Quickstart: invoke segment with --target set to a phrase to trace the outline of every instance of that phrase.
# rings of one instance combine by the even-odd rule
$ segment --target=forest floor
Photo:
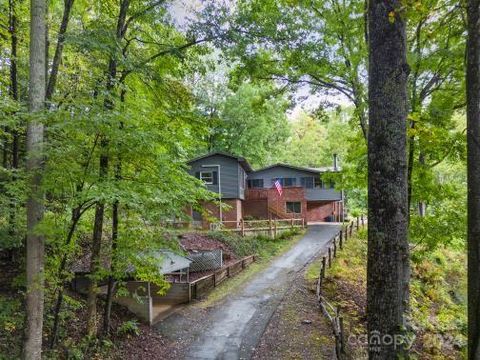
[[[410,339],[413,343],[410,352],[410,358],[422,360],[449,360],[465,358],[466,336],[466,284],[465,255],[462,251],[445,248],[439,248],[423,254],[415,253],[413,257],[410,287]],[[347,357],[358,360],[367,359],[366,347],[361,340],[366,331],[366,272],[367,248],[366,231],[362,230],[355,236],[348,240],[334,261],[332,268],[327,268],[323,291],[323,295],[329,303],[341,309],[345,322]],[[305,278],[311,299],[315,298],[315,284],[320,268],[320,260],[310,265],[305,274]]]

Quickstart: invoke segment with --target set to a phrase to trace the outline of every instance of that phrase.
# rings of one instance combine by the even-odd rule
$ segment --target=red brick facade
[[[244,203],[244,216],[251,216],[256,218],[265,219],[270,217],[279,218],[304,218],[308,221],[324,221],[329,220],[339,221],[341,212],[341,203],[336,201],[307,201],[305,197],[305,191],[303,187],[285,187],[281,196],[275,188],[265,189],[248,189],[246,195],[246,199]],[[286,202],[300,202],[301,209],[301,213],[295,214],[291,213],[287,213],[286,206]]]
[[[259,219],[278,218],[304,218],[307,222],[326,221],[340,221],[340,216],[342,209],[342,203],[337,201],[307,201],[305,198],[305,190],[301,187],[285,187],[281,197],[275,188],[267,189],[248,189],[246,192],[246,200],[234,199],[225,199],[221,202],[230,206],[229,210],[223,210],[222,216],[222,220],[227,227],[237,227],[240,220],[244,217],[251,217]],[[219,207],[216,203],[206,202],[201,205],[208,213],[211,218],[219,219],[220,215]],[[287,202],[300,202],[301,213],[291,213],[287,212]],[[202,216],[202,228],[208,228],[210,224],[206,216]],[[190,209],[189,216],[194,215]]]
[[[243,210],[242,200],[238,199],[224,199],[221,203],[229,206],[228,210],[223,209],[222,214],[222,221],[227,222],[224,224],[228,227],[237,227],[237,223],[242,219],[243,215]],[[214,218],[218,221],[220,217],[220,208],[218,204],[210,202],[203,202],[200,206],[207,211],[208,215],[206,216],[202,216],[202,228],[208,228],[210,223],[206,217]],[[191,208],[188,215],[193,216],[193,212]]]

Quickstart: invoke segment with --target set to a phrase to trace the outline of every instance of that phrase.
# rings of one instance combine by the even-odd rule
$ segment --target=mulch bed
[[[179,241],[181,245],[185,250],[189,252],[198,251],[205,251],[212,250],[221,249],[223,253],[223,258],[225,261],[236,258],[235,254],[228,246],[221,242],[217,240],[211,238],[206,235],[198,233],[187,233],[182,235]]]

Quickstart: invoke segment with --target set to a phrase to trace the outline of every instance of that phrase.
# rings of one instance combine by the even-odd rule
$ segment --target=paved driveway
[[[237,359],[249,359],[254,349],[262,335],[271,316],[279,304],[294,278],[293,274],[306,266],[319,252],[323,250],[328,242],[340,229],[339,225],[325,225],[310,225],[306,234],[290,250],[273,261],[271,265],[263,271],[255,275],[250,282],[236,292],[229,295],[227,299],[213,308],[202,322],[205,326],[189,328],[195,334],[188,334],[188,321],[183,314],[174,314],[161,323],[157,324],[157,329],[165,335],[170,337],[181,336],[194,336],[185,353],[185,359],[220,359],[224,360]]]

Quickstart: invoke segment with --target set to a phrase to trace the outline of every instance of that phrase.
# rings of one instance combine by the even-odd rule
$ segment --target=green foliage
[[[117,330],[117,334],[122,335],[133,335],[138,336],[140,333],[138,321],[134,320],[129,320],[124,322],[119,326]]]
[[[256,255],[262,258],[268,258],[278,253],[286,241],[292,241],[290,240],[301,232],[295,228],[281,233],[275,240],[267,236],[261,235],[243,237],[233,233],[225,232],[209,232],[208,235],[214,239],[226,244],[238,257],[242,257],[252,255]]]
[[[21,338],[23,329],[24,315],[21,302],[19,299],[1,294],[0,295],[0,359],[15,358],[20,356],[21,348],[18,339]]]

